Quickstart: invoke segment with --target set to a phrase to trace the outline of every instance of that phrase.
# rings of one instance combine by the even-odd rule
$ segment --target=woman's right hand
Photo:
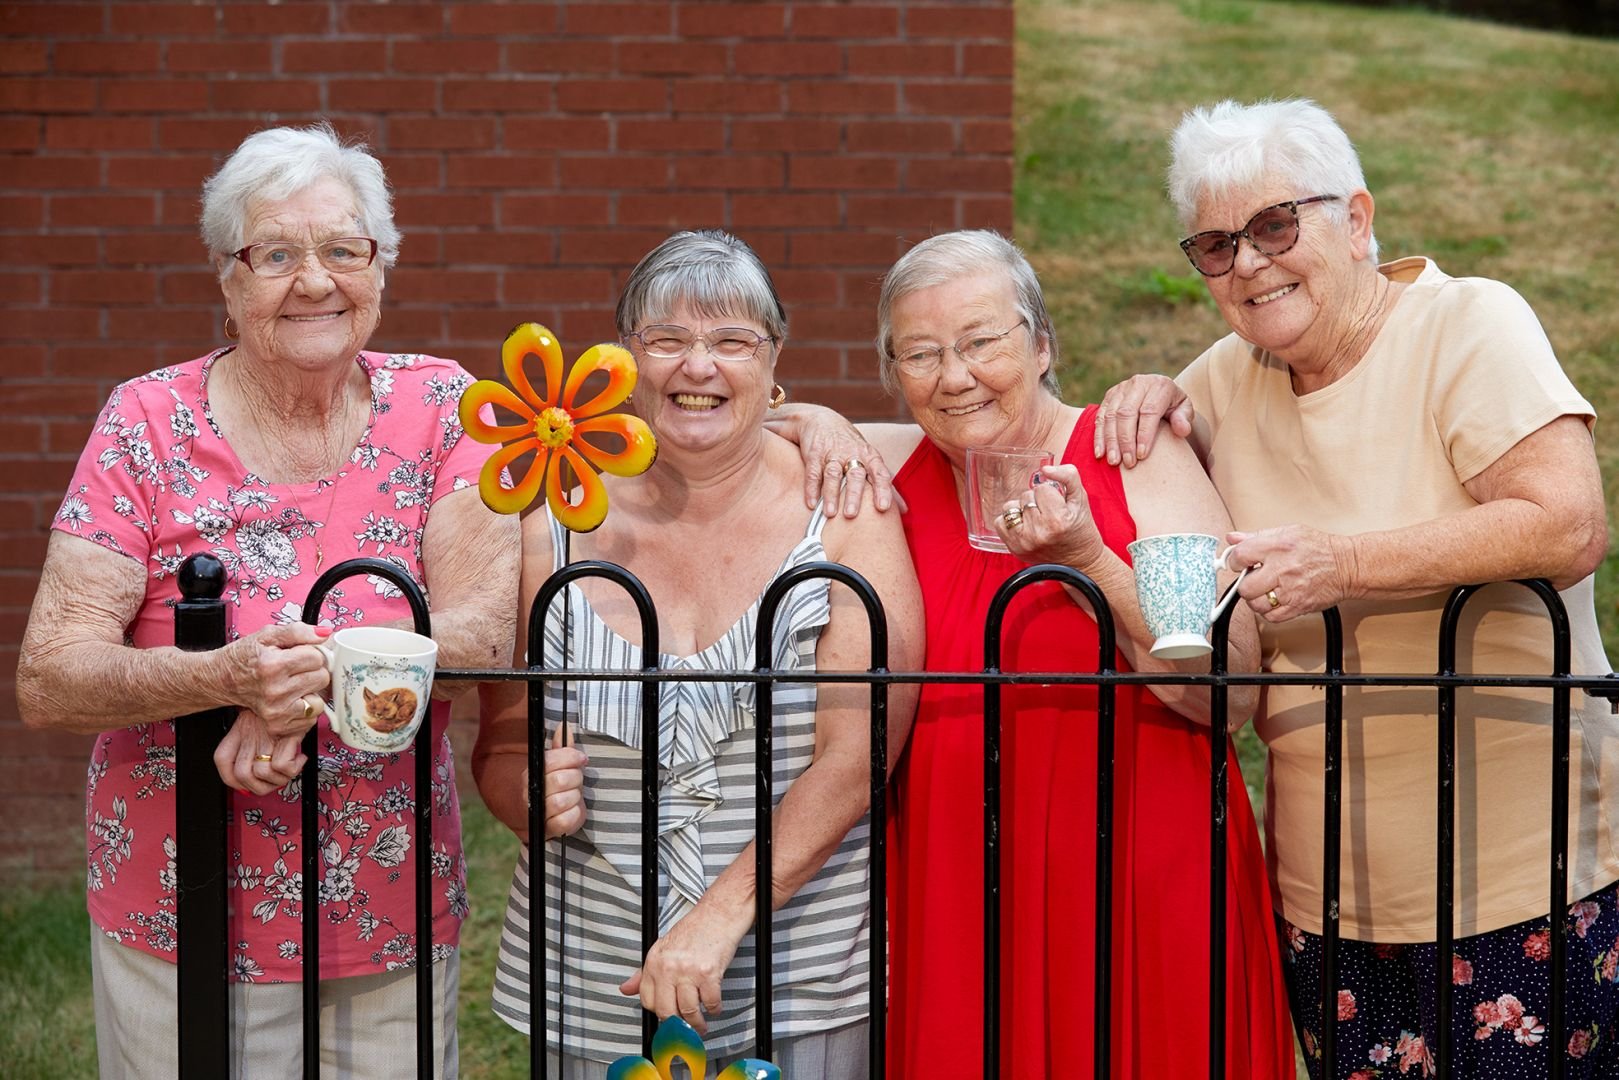
[[[1093,452],[1099,458],[1105,457],[1108,464],[1132,468],[1138,460],[1148,457],[1158,434],[1160,419],[1167,418],[1173,433],[1182,438],[1191,436],[1194,406],[1179,385],[1171,377],[1155,374],[1138,374],[1109,388],[1099,405],[1096,419]]]
[[[559,724],[554,733],[551,745],[544,754],[544,836],[547,840],[577,832],[585,823],[586,811],[584,795],[585,768],[588,764],[588,756],[573,745],[571,737],[565,744],[562,740],[562,728]],[[528,805],[529,771],[525,765],[521,778],[525,804]]]
[[[262,796],[285,787],[301,772],[307,760],[301,749],[301,736],[273,736],[260,716],[243,708],[230,729],[216,747],[213,758],[221,779],[228,787]]]
[[[835,411],[821,406],[797,404],[786,406],[767,419],[767,426],[799,446],[805,469],[805,502],[809,509],[821,505],[829,518],[839,514],[839,491],[842,487],[841,511],[844,517],[853,518],[859,514],[863,492],[870,483],[874,505],[879,512],[889,509],[895,497],[892,474],[882,455],[870,444],[853,424]]]
[[[325,654],[315,646],[330,636],[330,627],[308,625],[300,622],[269,626],[244,637],[220,651],[230,666],[226,677],[231,699],[257,716],[273,738],[300,738],[320,718],[320,695],[330,683]]]

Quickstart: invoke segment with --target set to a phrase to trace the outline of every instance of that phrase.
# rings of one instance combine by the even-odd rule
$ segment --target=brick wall
[[[792,394],[868,416],[894,415],[895,406],[876,389],[870,343],[876,280],[909,242],[950,227],[1011,227],[1011,0],[811,2],[311,2],[51,2],[0,4],[0,747],[0,879],[80,865],[85,737],[21,729],[13,697],[16,656],[52,517],[95,413],[114,381],[219,345],[223,307],[195,233],[199,183],[244,135],[263,126],[325,118],[377,149],[396,188],[396,218],[406,237],[373,347],[431,351],[493,376],[503,333],[523,318],[548,323],[573,351],[611,335],[611,305],[627,267],[673,228],[719,224],[745,237],[774,270],[794,325],[782,375]]]

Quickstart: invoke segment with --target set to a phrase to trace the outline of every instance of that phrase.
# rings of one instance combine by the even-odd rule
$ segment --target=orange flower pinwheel
[[[649,426],[638,417],[606,411],[623,403],[636,385],[637,371],[629,351],[611,343],[593,346],[577,359],[563,382],[561,348],[554,334],[536,322],[517,326],[503,343],[502,366],[511,387],[483,379],[466,388],[459,405],[459,417],[467,435],[480,442],[505,445],[487,461],[481,472],[479,486],[483,502],[498,513],[518,513],[534,501],[543,483],[550,508],[559,522],[572,531],[587,532],[600,527],[608,511],[608,497],[597,469],[622,477],[645,473],[656,457],[656,444]],[[501,473],[529,450],[536,455],[522,480],[510,488],[501,483]],[[536,393],[522,367],[528,355],[537,355],[543,363],[546,395]],[[514,424],[490,424],[478,414],[484,404],[504,408],[522,419]],[[598,371],[608,375],[607,387],[585,402],[574,401],[585,381]],[[566,460],[582,489],[578,503],[568,502],[561,465]],[[624,444],[617,452],[604,449],[583,437],[590,434],[617,436]]]

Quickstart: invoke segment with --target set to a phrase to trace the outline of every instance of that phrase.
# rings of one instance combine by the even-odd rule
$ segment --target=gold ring
[[[301,703],[303,710],[302,719],[307,720],[314,718],[318,711],[317,707],[313,705],[307,696],[301,699]]]
[[[1001,516],[1007,528],[1018,528],[1023,522],[1023,518],[1024,512],[1022,506],[1015,506],[1005,510]]]
[[[1268,601],[1269,607],[1273,609],[1281,605],[1276,589],[1272,589],[1267,592],[1266,596]]]
[[[268,754],[261,754],[263,753],[255,755],[255,760],[259,762],[268,762],[272,761],[272,755]]]

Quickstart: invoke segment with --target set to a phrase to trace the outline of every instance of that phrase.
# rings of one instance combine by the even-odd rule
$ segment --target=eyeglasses
[[[723,327],[699,334],[681,325],[655,325],[625,336],[625,343],[632,339],[637,342],[645,355],[659,359],[679,359],[701,343],[715,360],[727,362],[743,362],[755,359],[761,346],[767,342],[776,343],[776,337],[761,335],[747,328],[735,327]]]
[[[1179,245],[1197,271],[1208,278],[1222,276],[1233,269],[1240,239],[1246,238],[1257,252],[1267,256],[1278,256],[1288,251],[1295,245],[1299,235],[1297,208],[1308,204],[1339,199],[1337,195],[1318,195],[1311,197],[1284,202],[1262,209],[1249,220],[1243,229],[1235,232],[1205,231],[1181,240]]]
[[[287,242],[268,242],[249,245],[231,254],[257,276],[276,277],[293,274],[303,267],[312,249],[323,268],[333,274],[353,273],[372,265],[377,251],[377,240],[365,237],[343,237],[322,242],[313,249]]]
[[[931,374],[939,367],[947,349],[952,350],[968,365],[977,365],[993,360],[1000,354],[1002,343],[1013,331],[1028,324],[1022,317],[1015,324],[999,332],[981,330],[969,332],[950,346],[913,346],[895,357],[895,362],[906,374],[919,377]]]

